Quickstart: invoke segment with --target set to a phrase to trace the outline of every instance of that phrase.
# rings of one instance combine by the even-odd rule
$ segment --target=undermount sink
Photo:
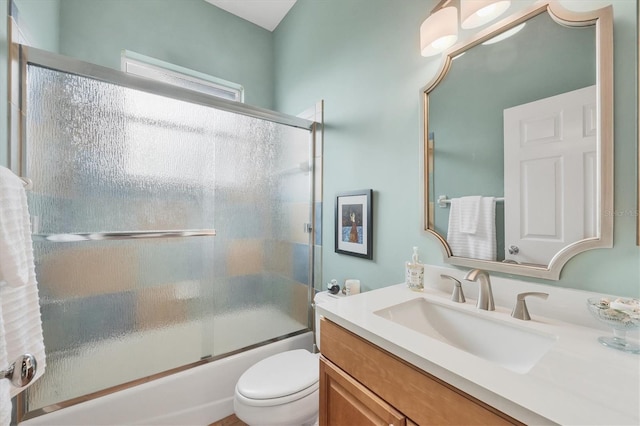
[[[488,317],[487,312],[469,312],[422,298],[418,298],[376,311],[374,314],[433,338],[520,374],[526,374],[557,341],[557,336],[530,330],[496,319]]]

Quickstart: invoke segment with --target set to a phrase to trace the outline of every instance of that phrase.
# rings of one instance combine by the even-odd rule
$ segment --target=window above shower
[[[244,89],[242,85],[225,80],[193,70],[173,64],[127,50],[123,50],[121,56],[121,70],[128,73],[181,87],[190,90],[233,101],[244,102]]]

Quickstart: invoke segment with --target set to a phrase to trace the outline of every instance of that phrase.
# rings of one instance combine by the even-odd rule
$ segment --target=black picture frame
[[[373,189],[365,189],[367,190],[350,191],[337,194],[335,200],[335,252],[337,253],[369,259],[373,258]]]

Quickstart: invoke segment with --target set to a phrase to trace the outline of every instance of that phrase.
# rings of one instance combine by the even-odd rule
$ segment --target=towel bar
[[[69,242],[86,241],[117,240],[138,239],[163,238],[195,237],[208,236],[216,236],[216,229],[201,229],[199,230],[178,230],[156,231],[132,231],[110,232],[84,233],[37,234],[33,234],[31,238],[35,241]]]
[[[33,183],[31,179],[24,177],[20,177],[21,181],[22,180],[25,190],[31,190],[33,187]]]
[[[447,198],[449,197],[445,195],[440,195],[437,200],[437,202],[438,206],[442,208],[446,208],[448,204],[452,203],[451,202],[451,199]],[[504,202],[504,197],[495,197],[495,201],[498,202]]]
[[[7,379],[16,387],[23,387],[29,384],[35,376],[37,369],[37,362],[34,356],[30,354],[24,354],[12,363],[7,370],[0,370],[0,379]]]

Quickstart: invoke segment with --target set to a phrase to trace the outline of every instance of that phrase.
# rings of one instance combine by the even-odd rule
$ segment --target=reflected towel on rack
[[[460,210],[463,209],[460,198],[455,198],[451,199],[447,240],[454,256],[496,261],[496,238],[495,215],[495,197],[480,197],[478,204],[475,234],[462,231],[462,226],[461,219],[462,215]]]
[[[468,196],[459,198],[457,202],[457,211],[459,216],[460,232],[470,234],[475,234],[477,230],[479,220],[481,196]]]
[[[0,256],[1,260],[0,265],[0,315],[0,370],[5,369],[18,357],[26,353],[34,355],[38,364],[36,374],[31,383],[38,379],[44,372],[46,366],[38,292],[33,257],[33,250],[25,190],[22,181],[6,168],[0,166]],[[14,388],[8,380],[0,380],[0,421],[4,421],[11,413],[11,398],[26,388]]]

